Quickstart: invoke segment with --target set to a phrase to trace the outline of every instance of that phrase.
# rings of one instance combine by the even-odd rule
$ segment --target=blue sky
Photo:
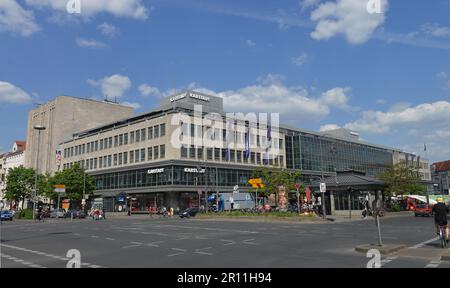
[[[189,88],[223,96],[227,111],[250,112],[279,112],[282,122],[312,130],[346,127],[358,131],[364,140],[422,154],[436,161],[450,159],[450,0],[294,0],[290,1],[240,0],[156,0],[152,1],[130,0],[81,0],[81,14],[67,14],[65,0],[1,0],[0,8],[0,151],[8,150],[13,140],[26,139],[27,112],[37,103],[44,103],[61,94],[89,98],[103,99],[105,95],[137,108],[136,114],[157,107],[160,98],[174,91]],[[367,1],[380,1],[382,13],[369,14],[366,8]],[[428,148],[426,154],[422,150],[425,142]]]

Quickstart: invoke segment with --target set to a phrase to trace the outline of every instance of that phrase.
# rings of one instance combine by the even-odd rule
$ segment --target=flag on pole
[[[249,136],[250,130],[248,126],[247,129],[247,133],[245,135],[245,158],[248,159],[249,159],[250,155],[250,142],[249,144],[250,134]]]
[[[424,151],[427,151],[426,143],[424,143]]]

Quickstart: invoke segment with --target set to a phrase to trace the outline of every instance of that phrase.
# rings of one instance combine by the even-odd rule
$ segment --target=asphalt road
[[[226,267],[230,268],[291,267],[365,267],[370,259],[363,253],[354,252],[354,247],[358,245],[377,242],[377,230],[373,219],[340,223],[300,224],[240,222],[232,221],[211,221],[195,219],[131,217],[127,218],[112,218],[102,221],[94,221],[90,219],[76,220],[53,220],[42,223],[35,223],[28,221],[2,222],[0,229],[1,268],[16,267],[65,267],[73,255],[66,255],[70,249],[77,249],[80,253],[81,267],[97,268],[102,267]],[[382,267],[412,267],[421,268],[450,267],[450,262],[440,261],[440,255],[447,251],[439,247],[436,237],[432,218],[418,218],[410,216],[381,219],[383,242],[391,244],[405,244],[408,248],[388,257],[382,257]]]

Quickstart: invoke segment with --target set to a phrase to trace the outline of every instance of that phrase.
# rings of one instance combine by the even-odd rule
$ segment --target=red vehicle
[[[433,215],[432,210],[432,205],[422,204],[417,204],[415,208],[415,215],[416,217],[421,216],[426,216],[430,217]]]

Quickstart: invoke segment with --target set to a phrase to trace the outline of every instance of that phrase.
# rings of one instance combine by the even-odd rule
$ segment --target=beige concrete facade
[[[133,112],[133,108],[112,103],[66,96],[59,96],[53,100],[30,111],[28,115],[27,144],[27,153],[24,166],[29,167],[36,168],[37,162],[38,131],[32,128],[36,125],[42,125],[47,128],[40,132],[39,159],[39,171],[45,173],[54,173],[63,167],[57,164],[56,157],[56,150],[60,148],[59,144],[65,141],[72,139],[74,133],[92,128],[132,116]]]
[[[397,151],[393,152],[393,163],[394,165],[399,164],[407,165],[411,167],[417,167],[422,181],[431,181],[431,172],[429,163],[427,159],[419,157],[414,154],[403,152],[402,152]]]

